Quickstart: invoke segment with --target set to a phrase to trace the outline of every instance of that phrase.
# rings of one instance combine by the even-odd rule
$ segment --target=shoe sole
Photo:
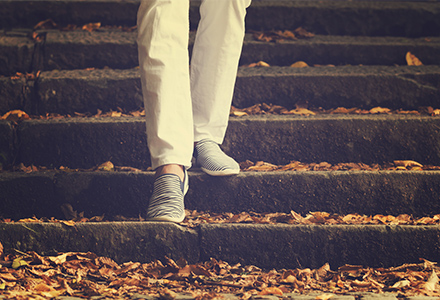
[[[222,171],[214,171],[206,169],[202,167],[201,166],[201,170],[207,174],[211,176],[230,176],[239,174],[240,170],[227,169]]]
[[[181,223],[185,218],[185,216],[184,216],[180,218],[175,218],[163,216],[158,216],[160,217],[148,218],[147,217],[146,221],[155,222],[166,222]]]

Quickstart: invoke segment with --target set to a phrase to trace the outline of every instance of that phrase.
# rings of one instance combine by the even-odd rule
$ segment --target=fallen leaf
[[[276,287],[268,287],[262,290],[262,291],[257,294],[261,295],[283,295],[283,293],[281,289]]]
[[[248,67],[269,67],[271,66],[267,63],[263,61],[260,61],[256,63],[252,63],[248,65],[246,66]]]
[[[290,66],[290,67],[297,68],[301,68],[308,67],[308,64],[303,61],[300,61],[296,62],[291,65]]]
[[[24,261],[22,257],[17,257],[19,258],[14,259],[12,263],[12,267],[13,269],[17,269],[23,266],[27,266],[29,264],[25,261]]]
[[[402,166],[406,168],[407,167],[423,167],[423,165],[415,161],[409,160],[397,160],[393,161],[396,166]]]
[[[231,114],[232,116],[236,116],[239,117],[249,115],[245,112],[241,111],[232,111]]]
[[[318,300],[327,300],[333,297],[335,295],[331,294],[326,293],[318,295],[315,299]]]
[[[166,288],[159,291],[159,299],[168,300],[172,300],[176,298],[177,296],[178,295],[174,292]]]
[[[58,25],[51,19],[47,19],[38,23],[34,26],[34,30],[43,29],[53,29],[58,28]]]
[[[421,61],[414,55],[410,52],[407,52],[406,57],[407,65],[412,66],[418,66],[423,65]]]
[[[376,107],[371,109],[368,111],[372,114],[381,114],[385,113],[386,114],[390,113],[391,110],[388,108]]]
[[[430,276],[425,284],[424,289],[430,292],[436,290],[437,285],[439,281],[439,279],[434,269],[433,269]]]
[[[2,243],[0,241],[0,259],[2,259],[3,258],[4,250]]]
[[[98,166],[97,170],[102,171],[114,171],[115,168],[113,163],[110,161],[108,161]]]
[[[96,29],[99,29],[101,27],[101,23],[99,22],[95,23],[89,23],[83,26],[82,25],[82,30],[85,30],[90,32]]]
[[[305,108],[297,108],[284,113],[285,114],[303,115],[307,116],[310,115],[316,115],[316,113],[312,111]]]
[[[12,110],[3,115],[0,119],[11,121],[17,121],[26,120],[30,118],[28,114],[27,115],[24,111],[18,110]]]
[[[410,285],[410,281],[405,279],[406,280],[402,280],[397,282],[392,286],[390,287],[393,289],[400,289],[406,287]]]

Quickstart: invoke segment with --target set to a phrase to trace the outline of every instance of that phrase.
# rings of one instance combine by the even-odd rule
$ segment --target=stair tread
[[[366,265],[371,267],[394,266],[409,262],[418,262],[420,257],[433,261],[439,261],[437,246],[440,230],[439,226],[396,226],[374,225],[369,226],[345,225],[272,225],[250,224],[201,224],[199,230],[191,230],[174,224],[147,222],[113,222],[111,223],[79,223],[72,227],[54,223],[0,223],[0,237],[5,248],[14,248],[24,251],[33,250],[43,254],[59,251],[93,252],[101,256],[108,256],[119,262],[132,260],[146,262],[156,259],[163,259],[164,255],[176,260],[183,256],[190,263],[207,260],[211,257],[227,261],[232,264],[240,262],[245,265],[256,265],[263,268],[287,268],[303,267],[318,268],[326,263],[336,267],[349,263],[355,265]]]
[[[345,65],[343,64],[383,65],[406,64],[405,55],[409,51],[416,55],[425,65],[438,64],[438,58],[440,51],[440,37],[413,38],[399,37],[338,36],[318,35],[310,39],[300,39],[296,41],[285,41],[281,43],[260,42],[253,39],[251,34],[247,33],[240,62],[243,65],[262,60],[273,65],[289,65],[302,59],[311,65],[318,64]],[[15,58],[3,62],[0,74],[9,75],[19,71],[63,69],[81,69],[93,67],[100,68],[107,67],[119,69],[132,68],[138,65],[136,38],[136,32],[125,32],[118,30],[111,30],[103,29],[95,32],[77,31],[44,30],[45,39],[44,43],[38,42],[39,48],[34,48],[34,42],[22,34],[26,31],[7,31],[0,39],[0,50],[6,56]],[[191,50],[195,33],[191,33],[190,48]],[[30,29],[27,35],[31,36]]]
[[[438,1],[423,2],[419,1],[300,1],[266,0],[264,1],[255,1],[248,10],[247,27],[258,30],[262,28],[271,29],[275,28],[294,29],[300,26],[304,26],[308,29],[316,29],[317,33],[333,34],[337,33],[350,35],[356,34],[371,35],[407,35],[416,36],[433,34],[438,35],[440,25],[438,16],[440,12],[440,5]],[[32,27],[40,21],[50,18],[61,25],[74,24],[82,25],[91,22],[101,22],[105,24],[114,24],[135,25],[139,1],[56,1],[0,1],[0,12],[1,28],[7,28],[19,25],[25,27]],[[196,28],[199,17],[198,9],[199,1],[192,1],[191,6],[190,22],[192,28]],[[339,22],[333,22],[337,18]]]
[[[416,109],[420,106],[438,106],[440,95],[440,66],[431,65],[427,66],[350,66],[301,68],[279,67],[239,68],[233,101],[235,107],[247,107],[263,102],[281,105],[291,109],[297,102],[308,103],[310,107],[334,108],[339,106],[368,108],[379,106],[395,109]],[[136,110],[143,106],[139,74],[139,70],[135,68],[125,70],[105,69],[83,70],[59,70],[41,72],[37,80],[13,79],[0,76],[0,90],[5,97],[0,106],[0,113],[3,114],[12,109],[21,109],[30,114],[44,114],[48,112],[66,114],[77,112],[89,112],[96,113],[97,109],[105,111],[114,110],[120,107],[128,111]]]
[[[238,161],[250,160],[254,161],[261,160],[277,164],[286,164],[293,160],[308,162],[326,161],[330,163],[349,162],[380,163],[400,159],[411,159],[423,164],[440,165],[437,138],[440,118],[432,116],[399,115],[341,115],[287,116],[263,115],[259,116],[231,117],[223,148]],[[120,118],[69,118],[57,120],[33,120],[23,121],[17,128],[13,128],[9,122],[5,121],[0,122],[2,131],[7,138],[3,147],[5,153],[15,153],[15,162],[45,166],[65,166],[75,168],[89,168],[111,159],[115,164],[143,168],[149,165],[149,155],[147,150],[144,118],[122,117]],[[19,143],[14,140],[17,134]]]
[[[190,210],[238,213],[244,211],[290,213],[291,210],[304,215],[312,211],[321,211],[343,215],[354,213],[369,215],[392,215],[407,214],[416,217],[431,216],[437,214],[440,208],[438,201],[440,194],[440,171],[316,171],[242,172],[237,176],[223,178],[211,177],[196,170],[190,170],[190,189],[185,199],[186,208]],[[97,172],[69,170],[65,171],[45,171],[28,173],[10,172],[0,172],[0,187],[3,192],[0,196],[0,217],[7,217],[15,219],[26,218],[33,216],[65,218],[60,207],[64,203],[70,203],[77,212],[83,211],[88,218],[105,215],[107,220],[114,220],[119,214],[128,218],[137,218],[145,213],[154,180],[154,172]]]

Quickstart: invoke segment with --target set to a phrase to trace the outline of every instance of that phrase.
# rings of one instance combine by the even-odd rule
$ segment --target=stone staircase
[[[294,108],[296,103],[305,103],[314,108],[358,107],[368,109],[379,106],[395,109],[413,110],[423,106],[440,107],[440,1],[309,1],[256,0],[248,10],[246,35],[233,103],[238,108],[265,102]],[[166,256],[177,259],[184,256],[189,262],[203,261],[213,257],[233,263],[254,264],[264,268],[319,267],[328,261],[333,268],[345,264],[360,264],[372,266],[389,266],[418,261],[419,257],[434,261],[440,261],[440,230],[438,226],[382,225],[319,225],[203,224],[194,229],[166,223],[126,222],[79,223],[72,227],[57,223],[4,223],[0,224],[0,242],[7,248],[36,251],[45,254],[61,251],[90,251],[122,261],[148,261]],[[107,0],[103,1],[11,1],[1,0],[0,11],[0,115],[17,108],[35,116],[50,113],[70,115],[122,110],[128,112],[142,107],[137,61],[136,31],[120,29],[134,27],[138,1]],[[0,162],[5,170],[20,163],[59,169],[29,173],[0,171],[0,218],[19,219],[34,216],[64,218],[60,206],[67,203],[87,217],[105,215],[109,221],[118,216],[137,218],[144,213],[153,180],[153,172],[104,172],[84,171],[105,162],[146,170],[149,164],[143,117],[67,118],[57,119],[33,119],[16,122],[0,120]],[[310,210],[341,214],[392,215],[409,214],[415,217],[431,216],[440,213],[440,171],[382,171],[244,172],[231,178],[212,178],[194,169],[190,174],[190,190],[186,198],[186,209],[219,212],[297,212],[305,216]],[[291,161],[339,163],[343,162],[382,163],[397,160],[413,160],[423,164],[440,165],[440,117],[425,115],[351,115],[320,114],[312,116],[270,115],[231,117],[223,149],[239,161],[263,161],[284,165]],[[252,38],[251,30],[293,30],[300,26],[316,34],[314,38],[280,43],[260,42]],[[39,22],[50,18],[60,27],[101,21],[101,28],[91,32],[83,30],[31,29]],[[406,66],[405,55],[409,50],[425,64],[421,66]],[[198,17],[198,1],[191,1],[191,29],[196,29]],[[294,68],[288,67],[297,60],[320,67]],[[262,60],[272,67],[249,68],[244,66]],[[14,77],[16,72],[30,73],[36,76]]]

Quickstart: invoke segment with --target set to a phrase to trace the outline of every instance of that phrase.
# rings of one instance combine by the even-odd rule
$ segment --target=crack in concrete
[[[412,78],[406,77],[410,75],[400,74],[402,75],[396,75],[396,77],[405,81],[410,82],[414,84],[419,88],[422,89],[426,89],[435,92],[439,92],[439,88],[429,84],[430,83],[422,82],[418,81],[416,78]],[[418,76],[412,74],[409,76]]]

